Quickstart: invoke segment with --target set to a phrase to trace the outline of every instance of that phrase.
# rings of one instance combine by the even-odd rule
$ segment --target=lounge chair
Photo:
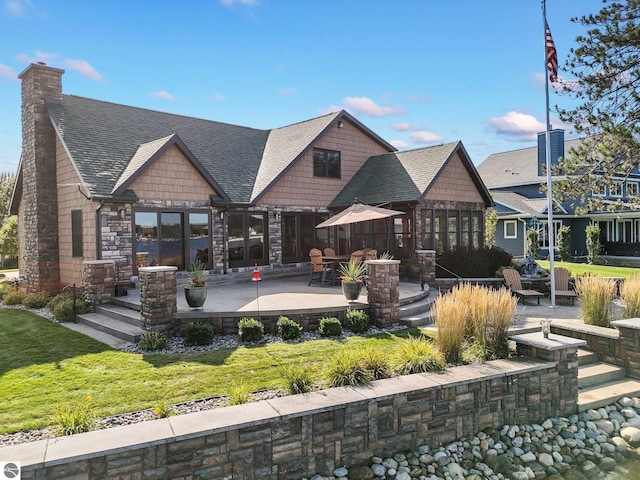
[[[529,290],[523,289],[520,279],[520,275],[518,271],[514,269],[504,269],[503,274],[506,285],[519,300],[522,299],[523,304],[525,304],[527,298],[536,298],[539,305],[539,299],[545,295],[537,290]]]
[[[554,267],[555,289],[555,297],[560,298],[571,299],[571,304],[573,307],[577,295],[575,291],[569,287],[569,273],[567,269],[562,267]]]
[[[313,247],[309,253],[312,266],[309,279],[309,286],[311,285],[315,277],[318,277],[319,282],[323,287],[327,278],[327,274],[331,274],[332,283],[335,277],[331,262],[324,262],[322,259],[322,251]]]

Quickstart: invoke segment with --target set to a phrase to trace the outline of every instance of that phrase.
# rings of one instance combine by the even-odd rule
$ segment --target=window
[[[316,148],[314,151],[314,176],[316,177],[341,178],[341,165],[340,152],[336,151]]]
[[[507,239],[517,239],[517,221],[513,220],[504,221],[504,238]]]
[[[71,213],[71,225],[72,247],[72,257],[83,257],[83,246],[82,215],[82,210],[72,210]]]
[[[638,196],[638,190],[639,192],[638,186],[638,182],[627,182],[626,187],[626,196],[629,197],[634,197]]]
[[[611,197],[618,197],[618,198],[623,196],[623,182],[619,181],[614,181],[610,186],[609,188]]]
[[[548,221],[542,220],[540,223],[540,227],[538,231],[539,237],[539,244],[541,248],[548,248],[549,244],[548,239],[549,234],[548,225]],[[557,241],[558,230],[562,227],[562,220],[553,220],[553,226],[554,246],[557,246],[558,242]]]

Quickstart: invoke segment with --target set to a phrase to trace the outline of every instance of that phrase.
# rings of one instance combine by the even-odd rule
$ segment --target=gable
[[[463,162],[460,156],[459,150],[452,155],[450,159],[445,165],[425,195],[424,199],[430,201],[452,201],[463,202],[484,203],[484,199]]]
[[[260,204],[269,205],[326,207],[360,169],[371,155],[377,155],[389,152],[388,148],[361,130],[359,126],[344,118],[340,127],[337,122],[331,125],[317,138],[297,161],[278,179],[260,199]],[[313,177],[313,148],[341,151],[341,178],[335,178]]]
[[[210,196],[219,194],[208,182],[195,167],[185,156],[176,145],[172,145],[165,152],[137,177],[130,187],[141,201],[148,200],[200,202],[208,205]]]

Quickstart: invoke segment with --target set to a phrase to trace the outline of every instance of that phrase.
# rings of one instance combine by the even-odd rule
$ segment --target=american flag
[[[546,53],[547,69],[550,73],[549,75],[549,79],[551,82],[555,82],[557,78],[558,68],[557,52],[554,44],[550,30],[548,25],[545,20],[546,34]]]

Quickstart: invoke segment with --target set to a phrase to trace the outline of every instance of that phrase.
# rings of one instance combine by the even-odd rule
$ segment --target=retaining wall
[[[0,448],[1,460],[22,462],[22,480],[143,478],[148,479],[297,479],[317,473],[330,475],[337,466],[365,463],[374,455],[384,455],[425,444],[436,446],[479,431],[504,425],[539,422],[549,417],[569,415],[577,410],[577,349],[584,341],[556,337],[550,342],[537,333],[519,336],[515,341],[533,356],[451,368],[436,374],[418,374],[377,381],[364,388],[344,387],[178,416],[137,424],[8,447]]]

